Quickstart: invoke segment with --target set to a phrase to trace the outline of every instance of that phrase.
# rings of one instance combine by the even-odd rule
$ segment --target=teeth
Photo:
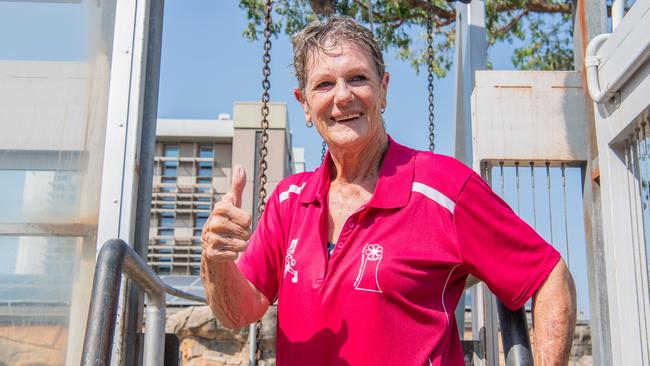
[[[361,113],[357,113],[352,113],[337,117],[333,119],[338,122],[339,121],[346,120],[359,117],[361,116]]]

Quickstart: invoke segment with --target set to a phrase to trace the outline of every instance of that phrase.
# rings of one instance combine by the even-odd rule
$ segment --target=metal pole
[[[528,330],[525,307],[523,307],[515,311],[511,311],[501,302],[497,300],[497,310],[498,314],[506,366],[533,366],[533,359]]]
[[[144,345],[144,366],[157,366],[162,365],[164,360],[165,319],[165,293],[172,293],[176,296],[198,301],[205,302],[203,298],[174,289],[163,283],[153,270],[149,268],[143,259],[121,239],[111,239],[103,245],[98,257],[94,280],[81,364],[82,366],[109,365],[111,360],[111,354],[116,322],[122,272],[146,292],[148,299]]]
[[[147,259],[151,209],[151,202],[153,178],[158,102],[162,39],[164,4],[164,0],[150,0],[149,9],[145,74],[142,121],[140,142],[138,190],[136,208],[133,249],[141,257]],[[142,322],[143,294],[137,286],[129,286],[127,304],[125,340],[125,364],[136,365],[135,355],[140,354],[135,337]]]
[[[94,281],[87,323],[81,365],[109,365],[116,320],[122,269],[125,255],[125,251],[121,245],[122,240],[112,240],[105,244],[99,254],[95,272]]]
[[[143,365],[163,365],[164,359],[164,345],[165,333],[166,311],[165,294],[163,293],[151,297],[147,296],[146,319],[144,344]]]

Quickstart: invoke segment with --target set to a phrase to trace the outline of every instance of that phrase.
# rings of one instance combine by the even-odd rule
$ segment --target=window
[[[211,193],[211,187],[207,187],[203,186],[205,187],[197,187],[196,190],[197,193]],[[204,178],[197,178],[197,183],[202,183],[198,180]]]
[[[163,151],[163,156],[166,157],[178,157],[178,145],[176,144],[164,144]]]
[[[173,213],[161,213],[160,216],[160,221],[158,226],[162,228],[174,228],[175,216]]]
[[[213,158],[214,154],[212,145],[200,145],[199,148],[199,157],[202,158]]]
[[[198,173],[197,175],[201,177],[212,177],[212,163],[210,162],[200,162],[199,165]]]
[[[165,266],[159,266],[158,269],[158,274],[163,275],[167,275],[171,274],[171,266],[167,265],[163,265]]]
[[[176,177],[177,175],[177,162],[175,161],[165,161],[163,164],[162,170],[162,174],[161,175],[169,177]]]
[[[175,229],[161,228],[158,231],[158,235],[161,236],[173,236],[174,230]]]
[[[206,213],[199,213],[195,215],[194,223],[194,227],[197,228],[202,228],[206,222],[208,217],[208,214]]]

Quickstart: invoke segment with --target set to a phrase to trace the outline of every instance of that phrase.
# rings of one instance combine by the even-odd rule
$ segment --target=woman
[[[453,159],[410,149],[396,143],[386,134],[381,115],[385,108],[389,75],[384,69],[382,55],[370,32],[348,17],[333,17],[323,24],[312,24],[294,37],[294,65],[299,85],[294,94],[303,107],[308,126],[314,125],[330,149],[321,167],[314,172],[297,174],[282,181],[269,199],[268,206],[253,236],[249,239],[250,215],[239,209],[245,177],[242,168],[234,168],[232,189],[216,206],[203,231],[202,276],[211,308],[226,327],[239,327],[259,319],[273,300],[278,299],[277,365],[465,365],[453,314],[469,273],[483,280],[508,307],[519,308],[534,294],[536,355],[541,365],[567,363],[575,319],[575,297],[572,279],[558,253],[521,220],[469,169]]]

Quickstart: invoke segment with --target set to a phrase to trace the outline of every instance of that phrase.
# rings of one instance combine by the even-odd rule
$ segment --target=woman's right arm
[[[202,231],[201,277],[203,282],[209,306],[219,321],[228,328],[238,328],[262,318],[270,303],[265,295],[246,279],[236,266],[235,261],[241,252],[245,251],[250,234],[251,215],[241,209],[241,198],[245,183],[245,173],[241,165],[233,168],[233,178],[230,190],[215,206]]]

